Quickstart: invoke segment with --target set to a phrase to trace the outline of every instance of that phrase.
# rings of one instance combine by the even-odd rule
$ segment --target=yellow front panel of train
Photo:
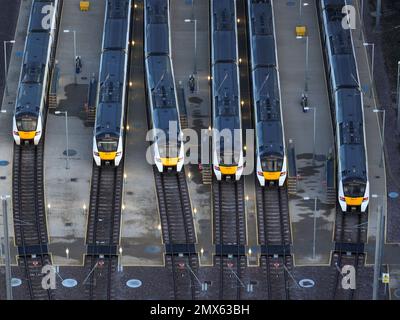
[[[177,166],[179,158],[177,157],[175,158],[161,158],[161,163],[162,161],[163,166]]]
[[[363,201],[363,197],[358,198],[346,197],[345,196],[345,201],[347,205],[352,206],[359,206],[361,205]]]
[[[231,175],[236,174],[237,170],[237,166],[233,166],[229,167],[225,166],[220,166],[220,168],[221,174],[226,175]]]
[[[266,180],[271,181],[279,180],[281,172],[263,172],[263,175]]]
[[[115,160],[116,156],[116,152],[99,152],[100,159],[103,160],[109,161],[110,160]]]
[[[35,135],[36,135],[36,131],[27,132],[21,131],[19,131],[19,135],[21,139],[26,140],[30,140],[34,139]]]

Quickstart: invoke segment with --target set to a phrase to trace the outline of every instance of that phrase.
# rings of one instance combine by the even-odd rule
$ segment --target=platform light
[[[245,145],[243,149],[244,149],[245,152],[247,150],[247,146]]]
[[[209,126],[208,129],[211,133],[211,126]]]
[[[209,76],[207,78],[209,82],[211,80],[211,76]]]
[[[238,17],[237,22],[238,23],[240,23],[240,19]]]
[[[135,45],[135,41],[133,39],[131,43],[133,47]]]
[[[244,101],[242,99],[241,104],[242,108],[244,105]]]
[[[50,209],[51,207],[50,202],[48,205],[47,203],[47,208]]]
[[[119,247],[119,252],[121,255],[123,251],[122,247]]]
[[[197,208],[194,208],[193,210],[194,214],[197,214]]]
[[[248,200],[249,202],[249,196],[247,194],[245,198],[247,202]]]
[[[125,210],[125,205],[123,203],[122,208],[122,210]]]
[[[201,256],[205,255],[204,254],[204,249],[202,247],[200,250]]]
[[[125,172],[124,177],[125,181],[127,178],[127,174]]]
[[[130,88],[131,87],[133,86],[133,82],[131,80],[129,83]]]
[[[7,113],[7,110],[1,110],[1,113],[5,113],[3,114]]]
[[[83,210],[86,210],[87,208],[85,203],[83,206]]]
[[[161,224],[158,224],[157,227],[158,230],[161,230]]]
[[[189,171],[188,176],[189,180],[191,177],[191,173]]]
[[[128,123],[127,127],[126,128],[128,132],[130,128],[129,124]]]
[[[134,4],[134,8],[136,9],[137,8],[137,4]]]
[[[239,60],[239,64],[242,63],[242,59],[240,57]]]
[[[252,251],[250,247],[248,250],[248,254],[251,255],[252,255]]]
[[[66,252],[67,259],[69,259],[69,252],[70,254],[69,248],[66,248],[65,252]]]

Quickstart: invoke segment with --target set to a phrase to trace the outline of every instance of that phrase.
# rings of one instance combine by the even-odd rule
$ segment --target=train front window
[[[98,144],[98,148],[99,152],[115,152],[117,151],[118,143],[115,141],[99,141]]]
[[[351,181],[343,184],[344,194],[347,197],[357,198],[364,197],[366,186],[364,182]]]
[[[164,143],[163,144],[159,144],[159,153],[161,158],[177,158],[178,156],[178,145],[174,143],[172,143],[168,145]]]
[[[283,164],[283,159],[273,157],[275,158],[263,158],[261,159],[261,163],[262,171],[265,172],[279,172],[282,170]]]
[[[37,125],[37,119],[27,118],[16,119],[16,126],[17,124],[18,131],[29,132],[36,131]]]

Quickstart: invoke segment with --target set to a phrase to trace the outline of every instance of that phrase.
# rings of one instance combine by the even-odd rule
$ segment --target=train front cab
[[[174,146],[170,145],[166,146],[158,141],[153,144],[154,148],[153,149],[155,164],[159,172],[162,173],[168,172],[170,173],[175,172],[179,172],[182,170],[184,163],[184,146],[183,142],[179,141]]]
[[[93,142],[93,153],[95,162],[97,166],[109,165],[114,166],[119,166],[122,156],[123,146],[122,135],[118,136],[109,134],[106,134],[98,138],[94,137]]]
[[[279,155],[272,154],[272,155],[257,156],[257,177],[261,186],[263,187],[267,185],[274,185],[277,183],[281,187],[285,184],[287,173],[287,163],[286,156],[283,157]]]
[[[369,182],[367,181],[366,183],[363,181],[352,180],[352,181],[340,183],[339,186],[339,194],[338,198],[341,209],[344,213],[366,213],[369,202]]]
[[[13,134],[14,140],[17,145],[25,144],[34,143],[34,145],[38,145],[40,141],[42,134],[42,124],[41,115],[37,116],[33,114],[24,114],[20,115],[13,116]]]
[[[224,152],[219,152],[219,157],[215,148],[213,148],[214,152],[213,153],[213,170],[216,177],[218,181],[225,180],[234,180],[238,181],[241,177],[243,172],[244,166],[243,154],[242,149],[238,152],[232,154],[230,153],[224,154]]]

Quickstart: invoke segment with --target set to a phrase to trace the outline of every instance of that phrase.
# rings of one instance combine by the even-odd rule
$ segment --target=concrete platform
[[[313,110],[303,113],[300,103],[305,84],[306,39],[296,39],[295,28],[300,22],[298,1],[274,1],[274,8],[281,87],[281,92],[286,145],[289,146],[289,140],[293,140],[295,147],[297,172],[299,176],[297,195],[289,197],[289,209],[292,227],[293,250],[295,265],[312,265],[329,264],[330,253],[335,216],[335,206],[326,204],[326,195],[324,181],[325,162],[330,148],[334,147],[333,132],[326,83],[325,73],[319,33],[319,28],[315,3],[311,1],[302,11],[302,20],[307,27],[309,38],[309,57],[308,90],[309,106],[316,109],[316,139],[315,144],[316,160],[314,165],[312,161],[313,155]],[[314,260],[312,254],[313,246],[314,198],[318,198],[318,210],[316,216],[316,255]],[[310,200],[303,199],[308,196]]]
[[[184,88],[188,122],[188,127],[199,133],[201,129],[207,129],[211,122],[211,112],[210,89],[208,78],[210,74],[209,13],[209,5],[207,1],[197,1],[175,0],[170,2],[172,37],[171,41],[172,47],[172,56],[176,85]],[[196,164],[186,165],[185,169],[194,216],[194,220],[198,243],[197,244],[201,265],[213,265],[212,257],[214,252],[211,209],[211,185],[202,185],[202,176]],[[191,95],[188,85],[189,76],[194,72],[195,64],[197,73],[195,77],[196,81],[196,91]],[[194,22],[185,22],[185,19],[197,19],[197,58],[195,62],[194,45]],[[189,142],[192,147],[194,144]]]
[[[98,76],[100,61],[102,34],[104,20],[105,0],[91,2],[90,10],[86,12],[79,11],[79,0],[64,1],[56,58],[60,73],[59,85],[57,94],[58,102],[57,110],[68,112],[69,149],[68,170],[66,155],[66,127],[64,114],[56,115],[51,110],[47,118],[45,151],[45,197],[47,205],[47,214],[50,243],[49,248],[55,265],[74,265],[83,263],[83,256],[86,251],[85,242],[87,213],[88,213],[92,167],[92,157],[93,127],[85,126],[86,115],[83,108],[87,98],[88,85],[92,74]],[[76,30],[77,54],[82,57],[82,72],[77,75],[77,84],[74,84],[75,65],[74,60],[73,34],[62,32],[67,29]],[[67,247],[69,251],[68,260],[66,254]]]
[[[137,1],[134,11],[133,38],[135,44],[131,51],[131,67],[129,80],[132,84],[129,92],[125,154],[125,170],[123,203],[125,208],[122,215],[121,234],[121,245],[123,249],[122,258],[122,264],[126,266],[138,265],[143,266],[164,265],[162,241],[159,217],[157,209],[157,200],[152,166],[146,161],[146,151],[149,145],[145,138],[148,130],[147,109],[145,95],[143,53],[143,1]]]
[[[7,77],[8,95],[4,94],[1,107],[0,120],[0,160],[2,165],[0,165],[0,195],[12,195],[12,177],[13,155],[14,141],[12,135],[12,129],[13,117],[15,106],[15,102],[20,74],[26,34],[32,2],[32,0],[21,2],[17,24],[14,38],[16,42],[12,45],[7,46],[8,51],[12,49],[10,57]],[[12,264],[18,263],[15,259],[17,252],[14,246],[14,227],[13,220],[12,199],[8,199],[8,226],[11,255],[13,258]],[[3,235],[3,219],[1,217],[0,227],[2,237]],[[4,260],[0,260],[0,264],[4,264]]]

